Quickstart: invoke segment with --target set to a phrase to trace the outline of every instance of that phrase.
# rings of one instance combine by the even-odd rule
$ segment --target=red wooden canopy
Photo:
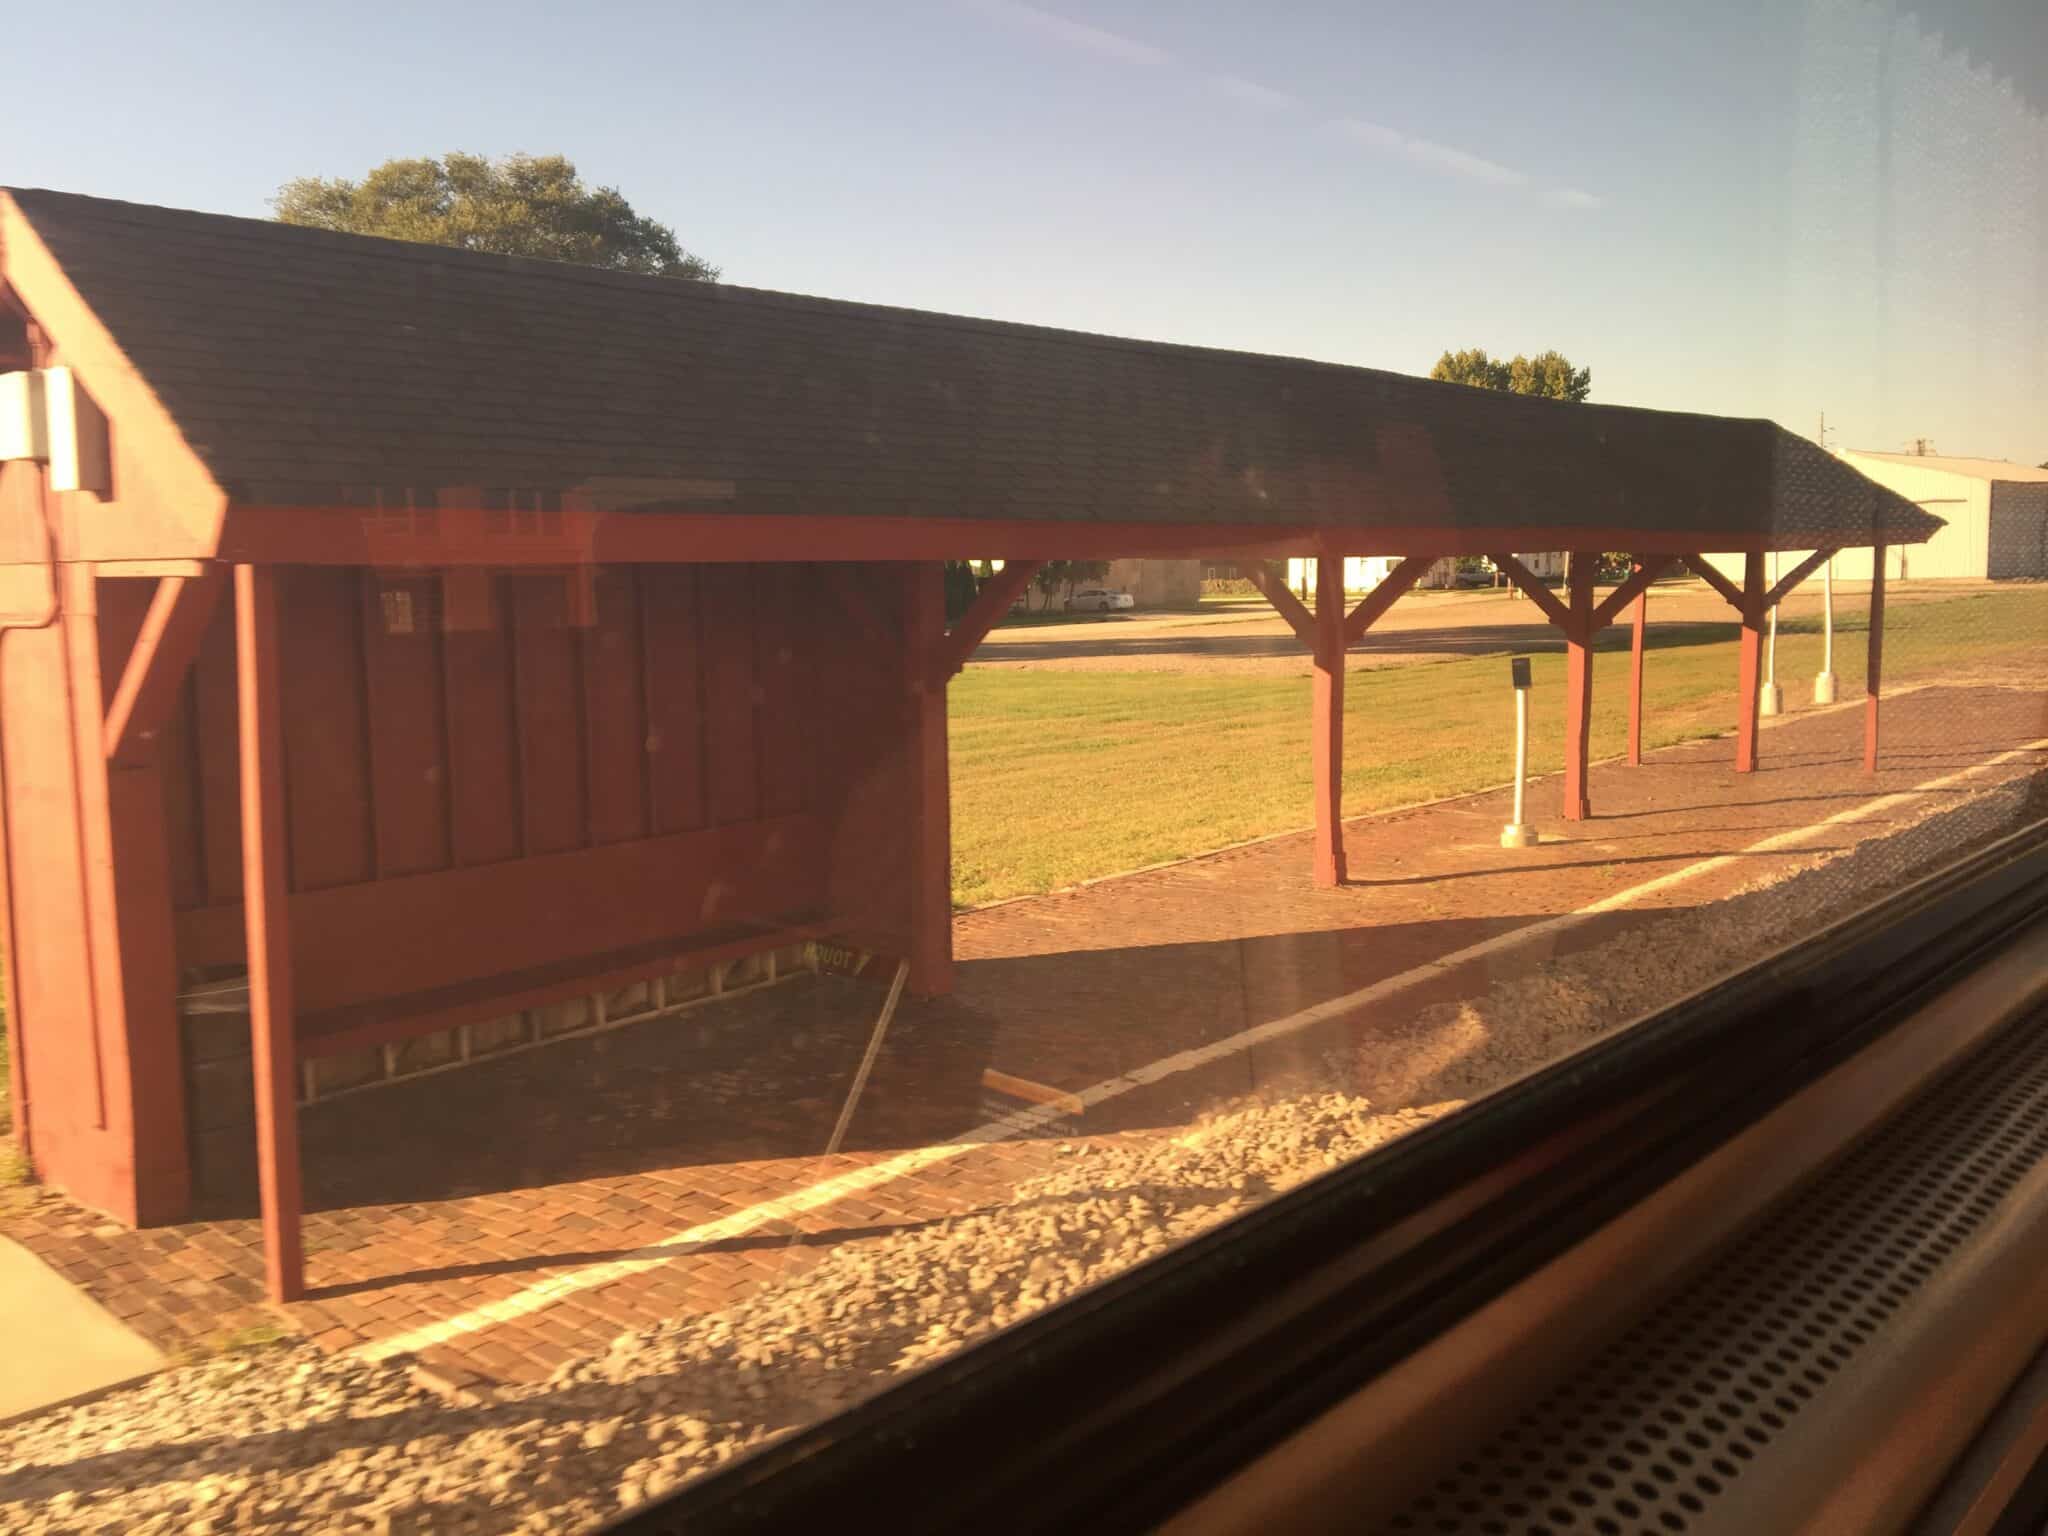
[[[0,474],[0,803],[6,840],[8,1014],[20,1115],[42,1172],[131,1222],[181,1215],[208,1128],[189,1123],[177,999],[190,979],[247,972],[264,1207],[277,1295],[299,1288],[294,1082],[298,1058],[502,1013],[804,933],[847,933],[909,955],[920,991],[945,990],[951,966],[945,685],[1041,560],[1116,555],[1317,556],[1315,610],[1270,591],[1316,659],[1317,878],[1340,881],[1343,651],[1440,555],[1491,553],[1568,637],[1566,817],[1584,816],[1593,634],[1643,594],[1654,575],[1682,560],[1725,593],[1745,624],[1738,768],[1754,767],[1757,644],[1765,614],[1813,562],[1767,590],[1761,552],[1924,541],[1940,521],[1770,422],[1524,399],[1369,370],[568,267],[45,192],[0,190],[0,367],[46,415]],[[1632,550],[1638,574],[1597,604],[1588,558],[1556,598],[1508,550]],[[948,632],[939,561],[967,556],[1012,562]],[[1408,556],[1387,584],[1346,613],[1341,556]],[[1739,588],[1698,556],[1747,552]]]

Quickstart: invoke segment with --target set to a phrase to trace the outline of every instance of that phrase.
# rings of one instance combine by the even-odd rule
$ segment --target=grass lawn
[[[1309,667],[1295,677],[970,669],[951,685],[951,753],[955,901],[965,906],[1048,889],[1305,825],[1310,811]],[[1505,668],[1497,657],[1375,668],[1356,656],[1347,683],[1346,812],[1354,814],[1465,792],[1504,781],[1512,771],[1512,708]],[[2048,674],[2048,589],[2033,587],[1893,607],[1887,614],[1887,686],[1983,668]],[[1733,727],[1738,627],[1733,622],[1651,628],[1645,687],[1645,748],[1721,733]],[[1606,631],[1595,659],[1593,757],[1612,757],[1625,749],[1628,628],[1620,623]],[[1557,771],[1563,761],[1562,654],[1535,656],[1531,730],[1531,773]],[[1791,709],[1807,700],[1823,649],[1818,618],[1781,624],[1777,674]],[[1837,605],[1835,664],[1841,701],[1854,700],[1864,687],[1865,613]]]

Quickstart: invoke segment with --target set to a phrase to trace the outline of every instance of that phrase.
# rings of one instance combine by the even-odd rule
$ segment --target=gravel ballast
[[[175,1370],[96,1401],[0,1426],[0,1529],[23,1532],[556,1531],[586,1525],[667,1490],[782,1431],[843,1407],[876,1387],[1408,1131],[1822,924],[2015,824],[2032,789],[2024,780],[1960,799],[1845,853],[1803,853],[1722,903],[1678,910],[1460,1003],[1433,1007],[1325,1062],[1328,1077],[1276,1085],[1177,1130],[1068,1141],[1055,1171],[1024,1184],[1005,1207],[841,1245],[804,1273],[767,1286],[732,1308],[621,1336],[606,1353],[565,1365],[551,1380],[456,1406],[420,1387],[403,1366],[327,1356],[302,1343]]]

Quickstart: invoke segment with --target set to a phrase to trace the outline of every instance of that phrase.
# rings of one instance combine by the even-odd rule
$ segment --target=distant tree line
[[[1434,380],[1577,403],[1585,402],[1590,392],[1590,367],[1574,367],[1564,355],[1552,349],[1531,358],[1518,354],[1511,359],[1496,359],[1480,348],[1444,352],[1429,373]]]

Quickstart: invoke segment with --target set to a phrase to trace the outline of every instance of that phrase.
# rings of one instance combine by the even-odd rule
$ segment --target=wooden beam
[[[288,900],[283,738],[276,574],[268,568],[244,564],[235,567],[237,679],[245,934],[254,1074],[258,1165],[268,1294],[276,1302],[295,1300],[304,1295],[304,1261],[301,1228],[302,1196],[296,1104],[295,1017]]]
[[[1781,601],[1838,552],[1834,547],[1815,551],[1783,577],[1769,590],[1764,599],[1764,606],[1766,610],[1776,607]]]
[[[1875,773],[1878,765],[1882,660],[1886,581],[1885,560],[1888,548],[1880,543],[1872,547],[1872,577],[1868,623],[1868,644],[1866,678],[1865,742],[1864,765],[1866,773]]]
[[[1641,732],[1648,590],[1644,589],[1637,593],[1634,600],[1632,624],[1631,666],[1627,748],[1627,762],[1632,766],[1641,766]]]
[[[605,563],[715,563],[788,561],[797,550],[806,561],[889,562],[950,559],[964,550],[1003,560],[1202,556],[1228,561],[1318,555],[1334,535],[1327,524],[1269,521],[1247,508],[1232,521],[1073,520],[979,516],[870,515],[860,504],[843,504],[799,513],[563,510],[551,533],[508,537],[494,515],[444,496],[434,515],[394,528],[388,512],[358,507],[236,504],[227,509],[218,544],[139,548],[129,519],[105,520],[81,531],[78,558],[122,559],[193,555],[268,563],[361,564],[393,568],[480,565],[499,568]],[[1723,549],[1740,536],[1710,525],[1623,529],[1572,524],[1453,525],[1438,521],[1361,526],[1334,531],[1335,535],[1381,554],[1478,555],[1504,546],[1551,549],[1630,547],[1637,554]],[[1749,535],[1756,547],[1810,548],[1831,538],[1849,548],[1849,531],[1835,524],[1779,535]]]
[[[97,564],[97,575],[103,579],[155,579],[170,576],[198,577],[219,570],[210,562],[194,559],[175,558],[158,560],[142,559],[107,561]]]
[[[1344,643],[1347,648],[1358,641],[1380,617],[1426,573],[1436,557],[1418,556],[1407,557],[1389,573],[1385,579],[1367,595],[1344,621]]]
[[[1343,838],[1342,812],[1344,675],[1346,646],[1342,557],[1325,555],[1317,557],[1312,740],[1315,821],[1314,878],[1317,886],[1341,886],[1347,875]]]
[[[1281,581],[1276,580],[1260,560],[1240,564],[1247,578],[1288,623],[1302,643],[1314,653],[1318,644],[1318,632],[1316,622],[1300,599]]]
[[[959,673],[973,652],[1019,596],[1023,594],[1045,563],[1040,561],[1009,561],[983,585],[969,609],[942,638],[936,675],[942,682]]]
[[[1573,621],[1570,612],[1513,554],[1493,553],[1488,556],[1500,570],[1542,610],[1552,623],[1569,632]]]
[[[1571,556],[1567,586],[1571,606],[1566,624],[1567,654],[1565,749],[1562,816],[1569,821],[1583,820],[1591,816],[1588,789],[1592,695],[1593,588],[1598,555],[1592,552],[1574,552]]]
[[[1685,566],[1714,589],[1739,612],[1744,611],[1747,598],[1728,578],[1697,553],[1686,553],[1679,556]]]
[[[108,760],[123,764],[139,760],[147,753],[166,721],[215,609],[224,582],[217,568],[199,576],[169,575],[160,578],[106,714],[103,732],[104,755]]]
[[[1594,609],[1592,627],[1597,632],[1612,623],[1624,608],[1635,602],[1675,561],[1675,557],[1654,555],[1636,559],[1630,576],[1619,585]]]
[[[1758,741],[1763,638],[1764,555],[1754,550],[1745,556],[1745,577],[1740,601],[1741,623],[1738,690],[1738,715],[1735,770],[1739,773],[1755,772],[1758,764]]]

